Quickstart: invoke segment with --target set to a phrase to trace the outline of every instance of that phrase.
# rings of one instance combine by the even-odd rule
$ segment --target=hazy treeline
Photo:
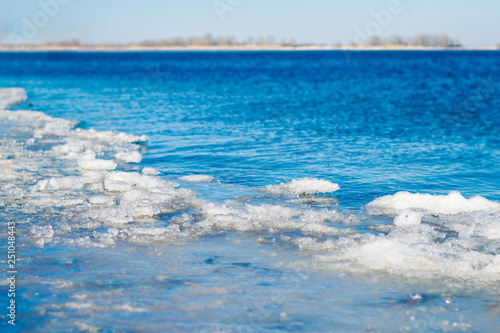
[[[249,37],[243,40],[239,40],[232,36],[212,36],[210,33],[200,37],[175,37],[158,40],[147,40],[140,42],[125,44],[105,44],[108,46],[118,46],[159,47],[176,47],[199,46],[227,46],[250,45],[263,46],[267,45],[272,46],[283,46],[287,47],[304,46],[319,46],[318,44],[308,43],[298,43],[294,38],[288,39],[278,39],[272,36],[262,37]],[[443,47],[460,47],[462,46],[458,40],[450,38],[446,35],[439,35],[421,34],[415,37],[407,38],[396,35],[387,38],[376,36],[371,37],[366,41],[365,45],[370,46],[384,46],[388,45],[399,46]],[[44,46],[75,47],[97,46],[95,44],[84,44],[75,38],[67,41],[45,43]],[[336,47],[341,47],[340,43],[332,45]],[[322,46],[328,46],[323,43]]]
[[[207,34],[201,37],[191,37],[187,38],[181,37],[176,37],[153,41],[148,40],[138,43],[134,43],[134,45],[157,47],[158,46],[221,46],[244,45],[272,45],[293,46],[297,46],[296,40],[292,38],[288,40],[283,39],[279,40],[272,36],[253,38],[255,37],[249,37],[242,41],[237,40],[234,36],[220,36],[214,37],[210,34]]]
[[[72,40],[68,40],[59,42],[52,42],[46,43],[43,45],[50,46],[64,46],[73,47],[80,46],[82,45],[79,40],[75,39],[70,39]]]
[[[407,38],[396,35],[392,36],[388,38],[383,38],[376,36],[371,37],[367,43],[367,45],[374,46],[392,45],[409,46],[437,47],[460,47],[462,46],[458,40],[453,39],[446,35],[438,35],[420,34],[416,36],[411,38]]]
[[[243,40],[238,40],[232,36],[217,36],[215,37],[210,34],[199,37],[178,37],[166,38],[159,40],[148,40],[126,44],[126,45],[130,45],[146,47],[178,46],[222,46],[245,45],[270,45],[293,46],[297,46],[297,42],[294,38],[288,39],[283,38],[279,40],[272,36],[253,38],[255,37],[249,37]],[[51,43],[46,43],[47,46],[89,46],[91,45],[81,43],[76,39]],[[300,44],[303,45],[312,45],[310,44]]]

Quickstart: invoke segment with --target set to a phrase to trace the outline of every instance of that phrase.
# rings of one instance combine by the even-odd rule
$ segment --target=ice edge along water
[[[366,206],[367,216],[362,212],[346,214],[332,208],[313,208],[299,197],[311,197],[316,193],[330,193],[341,189],[337,183],[307,177],[261,188],[262,192],[276,196],[273,204],[252,204],[230,199],[221,203],[199,199],[193,190],[182,188],[176,183],[158,176],[158,170],[137,165],[142,160],[141,145],[148,138],[118,132],[75,129],[75,122],[32,111],[7,111],[8,107],[26,101],[26,90],[16,89],[0,89],[0,128],[5,131],[0,148],[0,206],[4,207],[2,218],[8,219],[15,214],[38,214],[41,209],[53,211],[53,216],[65,216],[64,220],[39,216],[40,222],[30,228],[36,246],[52,243],[76,244],[80,246],[111,246],[120,240],[135,243],[168,242],[185,242],[222,231],[258,231],[262,236],[271,235],[311,253],[308,260],[311,267],[363,273],[378,270],[405,276],[423,278],[447,277],[488,283],[500,280],[500,203],[477,196],[469,199],[454,191],[447,195],[437,195],[402,192],[377,198]],[[205,175],[188,175],[179,179],[188,182],[211,182],[214,177]],[[170,218],[167,225],[158,222],[158,214],[183,213]],[[369,226],[376,234],[361,231],[362,218],[374,222]],[[87,235],[76,233],[76,229],[87,230]],[[182,212],[188,208],[195,210],[197,214]],[[379,218],[392,219],[392,223],[385,223]],[[30,147],[43,147],[34,151]]]

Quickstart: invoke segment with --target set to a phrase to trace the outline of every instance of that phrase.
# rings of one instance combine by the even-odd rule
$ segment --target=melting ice
[[[318,194],[333,193],[340,190],[340,186],[332,180],[304,178],[254,189],[254,198],[214,201],[203,199],[192,189],[179,187],[178,183],[158,174],[158,170],[140,165],[148,138],[119,132],[102,132],[77,128],[75,122],[32,111],[7,111],[9,107],[26,101],[26,91],[17,89],[0,89],[0,126],[4,134],[0,146],[0,202],[2,218],[15,218],[28,221],[30,217],[37,216],[38,223],[30,228],[36,247],[50,243],[74,244],[85,247],[111,247],[118,241],[143,243],[166,242],[178,243],[230,231],[258,233],[262,237],[277,237],[282,243],[294,246],[308,256],[304,267],[364,274],[374,271],[422,279],[447,278],[473,280],[479,283],[499,282],[500,278],[500,203],[478,196],[467,199],[454,190],[447,195],[400,192],[376,198],[359,212],[343,212],[335,205],[313,205]],[[212,175],[190,175],[178,179],[186,183],[202,183],[224,189],[226,185],[215,182]]]

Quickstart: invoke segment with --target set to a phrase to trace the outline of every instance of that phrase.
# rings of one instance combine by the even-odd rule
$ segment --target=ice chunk
[[[123,181],[115,181],[106,179],[104,183],[104,187],[107,191],[116,192],[125,192],[130,190],[132,186],[128,183]]]
[[[132,202],[136,202],[142,200],[146,200],[150,197],[143,191],[138,189],[134,189],[123,193],[122,195],[122,199],[128,201]]]
[[[32,191],[43,191],[47,188],[49,181],[49,179],[44,179],[39,181],[38,181],[36,185],[32,187]]]
[[[73,138],[83,139],[87,139],[100,142],[104,144],[110,145],[114,144],[135,143],[145,142],[149,139],[144,135],[140,136],[136,136],[128,134],[121,132],[105,131],[101,132],[93,129],[86,130],[80,129],[75,129],[72,134]]]
[[[417,212],[409,210],[405,210],[398,213],[394,220],[394,224],[397,226],[406,227],[411,226],[418,225],[421,223],[421,219],[424,215],[420,212]]]
[[[34,137],[39,138],[48,135],[69,136],[73,128],[76,124],[76,122],[64,119],[50,117],[50,119],[39,126],[39,128],[35,129],[34,133]]]
[[[124,161],[128,163],[140,163],[142,159],[142,155],[138,152],[137,151],[134,151],[130,152],[120,152],[115,155],[116,158],[120,160]]]
[[[159,214],[160,212],[159,208],[151,205],[152,206],[140,206],[132,208],[129,212],[129,215],[133,217],[133,218],[144,217],[151,217]]]
[[[146,175],[155,176],[159,174],[160,173],[157,169],[150,167],[146,167],[142,169],[141,174]]]
[[[265,186],[262,190],[269,193],[281,195],[295,196],[305,194],[326,193],[330,193],[339,190],[340,188],[338,184],[327,181],[314,178],[310,178],[306,177],[308,178],[295,179],[290,182],[286,183],[282,183],[275,185],[269,185]]]
[[[24,103],[27,99],[27,95],[26,91],[22,88],[0,88],[0,110],[8,108],[17,104]]]
[[[31,227],[31,230],[30,230],[34,238],[52,238],[54,235],[54,231],[52,226],[50,225],[46,225],[48,226],[35,226]]]
[[[480,225],[476,226],[476,233],[477,235],[485,237],[491,240],[500,239],[500,224],[498,220],[496,224],[484,225]]]
[[[63,199],[56,203],[56,206],[72,206],[84,204],[85,201],[82,199]]]
[[[100,209],[95,209],[89,210],[86,214],[86,216],[92,219],[96,220],[105,221],[108,223],[124,224],[128,223],[133,222],[133,218],[126,213],[128,212],[121,207],[111,206],[113,207],[104,207]]]
[[[90,184],[99,183],[103,182],[106,176],[106,172],[104,171],[84,171],[82,174],[86,184]]]
[[[103,205],[110,206],[114,204],[114,201],[112,197],[106,196],[100,195],[102,196],[94,196],[88,199],[91,204],[99,205]]]
[[[180,180],[190,182],[211,182],[214,178],[214,177],[207,175],[186,175],[188,176],[183,176],[178,179]]]
[[[125,172],[115,171],[108,174],[106,178],[107,181],[120,181],[125,182],[133,186],[145,189],[162,188],[173,188],[178,186],[178,184],[165,180],[159,177],[153,176],[143,175],[136,172]]]
[[[113,170],[115,169],[117,165],[114,161],[98,159],[82,158],[78,160],[78,164],[80,168],[88,170]]]
[[[167,228],[146,228],[135,227],[128,229],[127,232],[132,235],[148,235],[155,236],[163,234],[169,231]]]
[[[287,207],[279,205],[255,205],[243,204],[237,205],[231,200],[222,205],[211,202],[201,203],[202,211],[207,219],[196,224],[199,226],[212,227],[238,231],[253,230],[286,229],[299,229],[304,227],[308,224],[319,224],[328,220],[331,221],[339,219],[339,214],[334,211],[325,210],[313,212],[309,209],[299,209]],[[320,233],[320,228],[322,233],[327,234],[340,234],[345,232],[326,225],[322,225],[317,227],[315,226],[309,226],[304,229],[305,232],[311,232]]]
[[[341,235],[346,233],[346,232],[340,229],[334,227],[330,227],[320,223],[310,223],[301,228],[301,231],[305,234],[315,234],[334,235]]]
[[[104,190],[104,188],[103,183],[93,183],[88,186],[88,189],[95,192],[99,192]]]
[[[375,199],[367,205],[369,211],[374,214],[393,214],[398,211],[409,210],[421,210],[433,215],[446,214],[456,214],[466,212],[480,211],[495,212],[500,211],[500,203],[488,200],[480,196],[476,196],[469,199],[464,198],[458,191],[453,191],[446,195],[437,195],[403,192],[399,192],[393,195],[388,195]]]
[[[83,177],[75,176],[68,176],[66,177],[57,177],[46,179],[40,181],[35,185],[34,190],[42,191],[46,190],[69,189],[82,189],[85,183]]]

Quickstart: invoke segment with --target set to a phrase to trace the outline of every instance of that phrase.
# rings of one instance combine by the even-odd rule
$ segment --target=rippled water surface
[[[271,331],[333,332],[346,331],[479,332],[500,330],[500,61],[499,52],[317,52],[0,53],[0,88],[0,93],[0,123],[0,221],[16,221],[18,236],[18,330],[57,331],[149,331],[234,332]],[[7,304],[7,293],[2,291],[0,302]]]

